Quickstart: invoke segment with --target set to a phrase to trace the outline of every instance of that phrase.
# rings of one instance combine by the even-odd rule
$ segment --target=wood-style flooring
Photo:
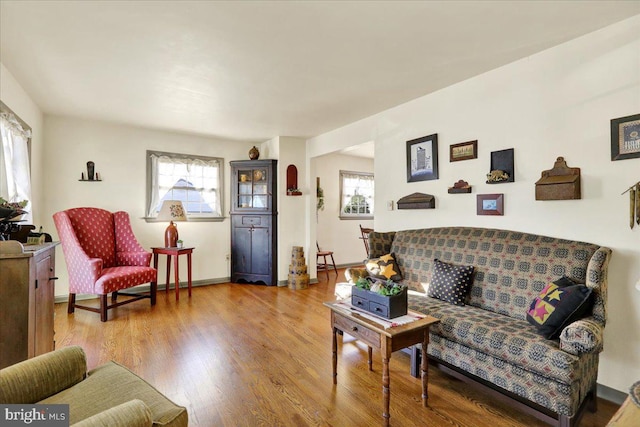
[[[109,321],[103,324],[96,313],[80,310],[71,315],[66,314],[66,304],[57,304],[55,314],[56,348],[72,345],[81,345],[87,354],[89,369],[112,359],[128,367],[177,403],[187,407],[191,426],[211,427],[216,426],[373,426],[382,424],[381,355],[374,349],[374,373],[367,370],[367,346],[345,335],[338,348],[338,385],[332,385],[330,312],[321,302],[334,300],[335,274],[329,280],[322,274],[319,282],[303,290],[245,284],[219,284],[194,288],[192,298],[188,299],[186,289],[181,290],[180,301],[176,303],[174,292],[159,291],[157,305],[152,307],[144,300],[109,310]],[[542,422],[509,407],[432,368],[429,377],[429,408],[422,408],[420,380],[409,376],[409,356],[403,352],[393,353],[390,365],[391,389],[391,426],[466,426],[470,427],[545,426]],[[580,427],[604,427],[619,406],[599,398],[597,414],[586,412]],[[345,281],[341,269],[337,281]]]

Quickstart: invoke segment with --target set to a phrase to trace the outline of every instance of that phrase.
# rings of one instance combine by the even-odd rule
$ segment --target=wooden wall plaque
[[[397,201],[397,209],[435,209],[435,199],[433,195],[426,194],[422,193],[413,193],[413,194],[403,197]]]
[[[562,200],[581,199],[581,181],[580,168],[569,168],[563,157],[558,157],[553,168],[542,172],[541,177],[535,184],[535,196],[536,200]]]

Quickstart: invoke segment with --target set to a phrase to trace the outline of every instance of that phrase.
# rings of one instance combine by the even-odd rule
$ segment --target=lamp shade
[[[182,203],[180,200],[165,200],[162,205],[159,213],[157,217],[157,221],[186,221],[187,219],[186,213]]]
[[[157,218],[160,221],[171,221],[165,232],[165,247],[177,247],[178,231],[174,221],[186,221],[187,219],[186,213],[181,201],[177,200],[165,200],[161,208]]]

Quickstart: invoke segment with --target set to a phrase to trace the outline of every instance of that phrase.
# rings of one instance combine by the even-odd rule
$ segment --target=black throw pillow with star
[[[592,310],[593,302],[591,295],[593,290],[582,284],[577,284],[567,277],[563,277],[555,281],[547,284],[538,297],[531,302],[527,315],[527,321],[535,326],[538,333],[548,339],[557,339],[564,328],[571,323],[588,315]]]
[[[391,253],[377,258],[365,260],[365,267],[370,276],[377,279],[386,281],[388,279],[397,282],[402,280],[402,275],[394,254]]]

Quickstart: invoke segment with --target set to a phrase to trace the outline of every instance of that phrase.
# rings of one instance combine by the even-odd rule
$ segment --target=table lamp
[[[165,247],[177,247],[178,233],[177,227],[174,222],[187,220],[186,212],[181,201],[177,200],[165,200],[163,203],[157,218],[158,221],[171,221],[165,232],[164,243]]]

